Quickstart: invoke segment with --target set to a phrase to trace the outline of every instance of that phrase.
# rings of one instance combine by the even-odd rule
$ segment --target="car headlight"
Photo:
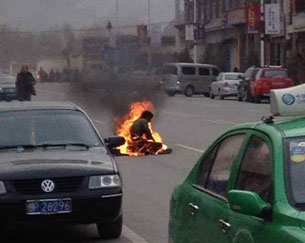
[[[103,176],[91,176],[89,182],[89,189],[95,189],[110,188],[119,187],[122,185],[121,180],[119,175],[107,175]]]
[[[6,189],[3,181],[0,181],[0,195],[6,194]]]
[[[176,84],[179,85],[180,85],[180,81],[177,81]]]

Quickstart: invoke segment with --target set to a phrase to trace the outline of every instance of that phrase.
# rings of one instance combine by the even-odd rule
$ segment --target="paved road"
[[[175,151],[170,155],[141,157],[142,158],[130,158],[122,157],[117,159],[124,180],[124,200],[123,204],[124,226],[122,237],[116,240],[102,242],[121,243],[129,242],[140,243],[167,243],[167,231],[170,195],[174,187],[182,182],[208,145],[232,125],[243,122],[259,121],[262,116],[269,115],[269,104],[259,104],[240,103],[233,99],[227,100],[212,100],[201,96],[190,98],[182,96],[174,97],[165,97],[162,104],[156,107],[154,125],[154,129],[161,133],[165,142]],[[73,93],[67,84],[39,84],[37,88],[38,96],[34,99],[48,101],[54,100],[75,102],[86,110],[103,136],[105,137],[113,135],[112,117],[105,107],[99,102],[99,98],[93,95]],[[64,229],[51,229],[47,231],[32,231],[21,234],[19,230],[10,236],[11,240],[6,242],[35,241],[42,242],[101,242],[98,238],[95,226],[81,226]]]

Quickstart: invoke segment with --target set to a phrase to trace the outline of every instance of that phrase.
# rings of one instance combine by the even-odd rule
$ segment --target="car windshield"
[[[13,77],[9,75],[4,75],[0,74],[0,84],[14,84],[15,82],[15,81],[14,77]]]
[[[286,166],[287,170],[286,177],[287,175],[287,180],[288,195],[293,206],[305,208],[305,192],[304,194],[305,182],[304,178],[305,170],[305,136],[300,138],[286,139]]]
[[[264,72],[263,77],[268,78],[278,77],[287,78],[288,76],[287,72],[284,70],[267,70],[265,71]]]
[[[242,74],[238,73],[234,74],[225,74],[225,80],[239,80],[239,76],[242,76]]]
[[[22,111],[0,112],[0,148],[3,148],[13,146],[24,146],[60,145],[67,145],[71,144],[80,145],[82,144],[89,147],[94,146],[101,146],[101,142],[89,121],[80,111],[61,110],[28,110]]]

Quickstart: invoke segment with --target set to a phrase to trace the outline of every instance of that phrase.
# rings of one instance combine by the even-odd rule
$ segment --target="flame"
[[[120,136],[124,137],[126,141],[125,144],[118,148],[119,149],[121,154],[129,155],[130,156],[140,156],[145,155],[145,154],[139,151],[131,151],[130,146],[132,142],[130,134],[130,129],[133,123],[140,117],[143,112],[143,111],[148,110],[152,112],[153,112],[154,108],[153,103],[146,101],[142,102],[138,102],[130,104],[129,112],[121,119],[122,118],[116,118],[115,120],[116,128],[117,126],[116,133],[119,137]],[[154,131],[151,123],[149,123],[149,128],[155,141],[155,142],[162,143],[162,148],[154,154],[158,154],[163,151],[167,149],[167,147],[163,142],[161,137],[160,134]]]

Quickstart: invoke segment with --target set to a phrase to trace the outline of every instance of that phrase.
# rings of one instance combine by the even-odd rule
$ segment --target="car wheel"
[[[173,91],[167,91],[166,94],[167,92],[168,96],[172,97],[175,96],[176,93]]]
[[[186,86],[185,92],[185,96],[190,97],[192,97],[194,93],[194,88],[192,86],[188,86],[187,88]]]
[[[253,101],[255,102],[253,103],[260,104],[261,102],[261,97],[257,96],[255,97],[254,97]]]
[[[240,91],[238,91],[237,96],[237,100],[241,102],[243,99],[243,98],[240,93]]]
[[[121,234],[122,230],[123,219],[122,215],[113,222],[101,223],[97,223],[97,228],[99,235],[101,239],[112,239],[119,238]]]
[[[208,92],[206,92],[202,94],[206,97],[210,97],[210,93]]]
[[[210,92],[210,98],[213,99],[215,98],[215,96],[212,91],[211,89]]]
[[[222,93],[220,89],[219,91],[219,96],[220,100],[224,100],[224,96],[225,97]]]

